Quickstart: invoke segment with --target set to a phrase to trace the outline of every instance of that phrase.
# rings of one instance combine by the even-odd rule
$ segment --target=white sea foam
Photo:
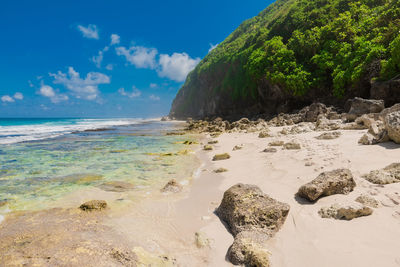
[[[67,134],[77,132],[107,128],[111,128],[115,126],[133,125],[148,122],[155,121],[158,119],[151,119],[147,120],[139,119],[81,119],[77,120],[70,120],[32,124],[20,125],[0,126],[0,144],[9,144],[27,141],[39,140],[53,138]]]

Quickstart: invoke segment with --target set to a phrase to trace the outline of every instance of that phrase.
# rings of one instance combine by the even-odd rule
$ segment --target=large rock
[[[363,176],[365,179],[372,183],[377,184],[388,184],[400,182],[400,163],[393,163],[380,170],[374,170],[372,171],[368,174]]]
[[[228,189],[225,193],[222,201],[216,212],[221,219],[227,223],[234,236],[243,231],[261,230],[271,235],[280,229],[284,222],[288,214],[290,207],[286,204],[273,199],[261,191],[260,188],[254,185],[241,184],[237,184]]]
[[[389,138],[396,143],[400,144],[400,111],[396,111],[398,112],[393,112],[386,115],[385,118],[385,127],[387,131]]]
[[[216,212],[219,217],[227,224],[235,239],[233,244],[228,252],[229,259],[235,264],[243,264],[247,266],[269,266],[269,253],[266,249],[266,241],[278,231],[285,221],[290,208],[289,205],[280,202],[271,198],[265,194],[255,185],[237,184],[228,189],[225,193],[222,201]]]
[[[356,185],[352,175],[351,171],[347,169],[338,169],[331,171],[322,173],[316,178],[310,182],[300,187],[298,191],[297,195],[303,198],[307,199],[311,201],[316,201],[318,198],[335,194],[347,194],[352,191]]]
[[[378,113],[382,111],[385,107],[384,106],[384,101],[382,100],[366,99],[356,97],[356,98],[349,100],[349,104],[348,102],[347,105],[350,105],[350,109],[348,113],[348,117],[346,117],[350,120],[354,120],[358,117],[364,114],[374,113]]]

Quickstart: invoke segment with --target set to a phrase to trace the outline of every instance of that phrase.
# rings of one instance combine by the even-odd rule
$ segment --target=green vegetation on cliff
[[[277,85],[293,96],[303,96],[312,89],[321,88],[328,89],[334,97],[340,98],[358,86],[364,79],[390,80],[400,73],[400,0],[278,0],[254,18],[246,21],[215,49],[209,53],[189,76],[184,86],[189,92],[185,100],[190,102],[190,95],[194,95],[192,85],[207,76],[213,77],[213,93],[228,92],[235,101],[251,98],[255,99],[258,95],[257,88],[264,81],[270,84]]]

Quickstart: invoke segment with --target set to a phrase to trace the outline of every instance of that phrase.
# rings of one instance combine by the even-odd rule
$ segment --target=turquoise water
[[[134,184],[137,192],[154,188],[158,188],[173,178],[180,180],[191,176],[196,166],[195,156],[191,151],[196,147],[183,144],[184,140],[195,140],[190,136],[166,136],[165,133],[176,128],[176,124],[153,121],[130,121],[135,124],[125,124],[117,123],[113,126],[112,121],[103,120],[100,125],[96,122],[102,130],[94,131],[78,132],[72,130],[71,124],[65,121],[48,121],[30,125],[31,128],[42,127],[43,123],[59,126],[63,123],[68,126],[68,131],[61,133],[57,137],[25,142],[18,142],[0,145],[0,201],[7,200],[7,205],[0,207],[0,211],[35,209],[41,208],[75,190],[91,187],[97,187],[106,181],[122,181]],[[108,124],[109,130],[101,128]],[[28,127],[26,123],[18,125]],[[9,124],[13,127],[17,124]]]

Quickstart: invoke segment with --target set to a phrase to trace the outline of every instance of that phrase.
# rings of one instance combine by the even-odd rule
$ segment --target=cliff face
[[[321,101],[330,104],[343,104],[347,98],[358,96],[367,98],[371,96],[378,97],[382,88],[390,86],[390,90],[400,97],[400,88],[395,87],[400,83],[392,82],[400,72],[400,1],[390,0],[278,0],[257,16],[244,22],[215,49],[210,52],[188,76],[185,83],[178,93],[172,105],[170,116],[177,118],[200,118],[216,116],[249,116],[262,113],[271,115],[280,112],[285,112],[301,107],[314,101]],[[391,98],[388,94],[386,89],[384,97]]]

